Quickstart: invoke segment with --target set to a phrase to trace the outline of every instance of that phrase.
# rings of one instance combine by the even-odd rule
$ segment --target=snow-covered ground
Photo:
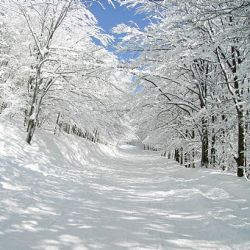
[[[250,188],[249,183],[232,175],[204,169],[186,169],[169,160],[160,157],[155,153],[141,151],[134,147],[122,146],[118,148],[94,144],[72,136],[55,136],[49,133],[37,133],[34,143],[30,146],[24,142],[24,134],[14,127],[0,124],[0,250],[27,250],[31,249],[50,250],[70,250],[103,249],[107,250],[132,249],[227,249],[250,249]]]

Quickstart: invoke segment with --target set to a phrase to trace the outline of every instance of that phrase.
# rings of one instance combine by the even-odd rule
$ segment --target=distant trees
[[[137,28],[120,25],[114,29],[115,32],[127,34],[120,45],[120,49],[141,54],[133,63],[133,71],[137,77],[137,81],[143,86],[143,91],[137,95],[137,109],[132,115],[141,117],[138,121],[151,120],[146,123],[137,125],[144,128],[144,138],[155,143],[161,143],[162,147],[171,152],[179,162],[189,161],[191,165],[199,160],[202,167],[217,166],[223,168],[231,166],[234,157],[237,167],[237,176],[242,177],[247,163],[246,141],[247,133],[246,117],[249,113],[250,96],[249,91],[249,51],[250,47],[249,34],[249,16],[250,6],[248,2],[243,0],[231,1],[217,0],[209,1],[193,1],[189,0],[181,1],[140,1],[126,0],[121,2],[131,7],[137,6],[140,10],[148,13],[154,22],[143,30]],[[136,64],[139,70],[134,70]]]

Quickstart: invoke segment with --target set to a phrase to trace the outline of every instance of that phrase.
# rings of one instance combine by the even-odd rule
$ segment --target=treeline
[[[103,140],[101,139],[100,134],[98,131],[98,129],[94,129],[93,132],[90,132],[86,129],[80,127],[77,124],[68,122],[69,121],[64,121],[63,116],[59,113],[57,117],[56,125],[54,131],[54,135],[62,133],[60,132],[65,132],[65,133],[74,135],[88,140],[94,143],[108,144]]]

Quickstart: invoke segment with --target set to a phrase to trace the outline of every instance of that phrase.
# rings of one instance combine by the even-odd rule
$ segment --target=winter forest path
[[[99,160],[94,163],[83,167],[62,169],[58,166],[52,174],[45,174],[27,164],[25,171],[33,171],[33,176],[20,180],[26,172],[17,173],[17,169],[13,167],[12,174],[16,175],[15,187],[8,183],[8,174],[3,172],[0,207],[0,250],[27,250],[32,249],[51,250],[64,249],[70,250],[103,249],[108,250],[131,249],[241,249],[250,249],[250,209],[249,184],[232,176],[202,169],[185,169],[155,153],[144,151],[140,151],[135,148],[121,148],[113,156],[107,154],[99,155]]]

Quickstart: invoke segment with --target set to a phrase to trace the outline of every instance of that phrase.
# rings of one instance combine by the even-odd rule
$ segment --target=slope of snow
[[[134,147],[122,146],[118,148],[96,145],[82,139],[71,136],[55,136],[49,133],[37,133],[34,143],[30,146],[24,142],[24,134],[21,130],[9,125],[0,125],[0,250],[27,250],[31,249],[44,250],[79,250],[102,249],[112,250],[129,249],[250,249],[250,190],[249,183],[232,175],[210,170],[198,169],[186,169],[153,153],[140,151]]]

